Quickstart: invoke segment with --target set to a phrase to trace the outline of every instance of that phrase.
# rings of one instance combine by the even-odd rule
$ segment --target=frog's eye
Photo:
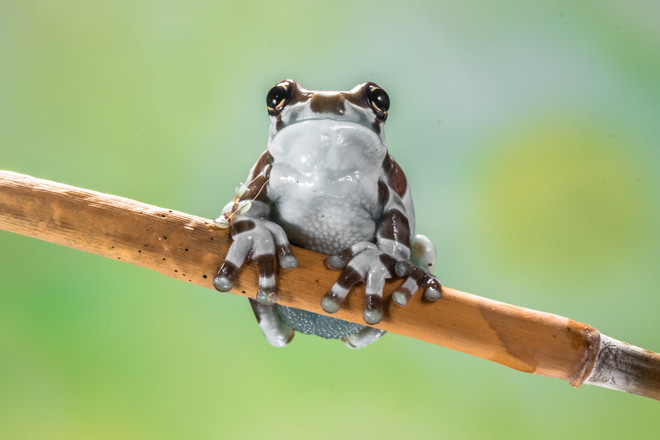
[[[389,109],[390,103],[389,97],[387,93],[381,88],[375,85],[369,85],[366,91],[366,93],[369,104],[377,116],[378,117],[384,120],[387,118],[387,113]]]
[[[292,93],[292,89],[291,85],[287,82],[282,82],[272,87],[268,93],[266,99],[267,107],[269,115],[275,116],[281,112],[284,107],[288,102],[290,98]]]

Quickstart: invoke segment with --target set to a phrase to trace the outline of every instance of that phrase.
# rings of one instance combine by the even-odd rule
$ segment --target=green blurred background
[[[210,218],[215,217],[266,145],[268,122],[263,98],[272,83],[291,76],[309,89],[349,89],[363,81],[375,81],[388,91],[393,102],[387,126],[388,146],[408,175],[416,203],[418,230],[430,236],[441,252],[435,273],[449,286],[499,300],[559,314],[593,325],[605,334],[660,352],[660,36],[660,7],[654,2],[339,1],[319,3],[308,1],[49,1],[1,0],[0,5],[0,168],[122,196]],[[338,342],[298,335],[286,350],[267,345],[245,299],[182,283],[147,270],[0,231],[0,439],[39,439],[404,438],[637,438],[657,431],[658,402],[594,387],[575,390],[562,381],[520,373],[480,359],[392,334],[367,349],[352,352]]]

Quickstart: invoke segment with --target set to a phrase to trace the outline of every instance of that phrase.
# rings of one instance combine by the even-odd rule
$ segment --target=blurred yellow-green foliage
[[[311,89],[349,89],[363,81],[375,81],[388,91],[393,102],[387,126],[389,148],[408,174],[416,203],[418,230],[430,236],[441,251],[436,273],[447,285],[507,302],[564,315],[592,325],[611,336],[660,352],[660,8],[656,2],[590,1],[531,2],[445,1],[162,1],[4,0],[0,1],[0,168],[123,196],[213,219],[265,147],[268,123],[263,97],[272,84],[289,76]],[[287,349],[273,349],[265,343],[246,300],[188,285],[140,268],[0,231],[0,439],[24,439],[435,438],[639,438],[657,432],[658,402],[589,386],[577,391],[564,382],[516,372],[486,361],[392,334],[367,349],[352,352],[338,342],[298,335]]]

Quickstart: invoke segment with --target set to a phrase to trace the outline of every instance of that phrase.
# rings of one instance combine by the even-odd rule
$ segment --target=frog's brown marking
[[[387,184],[381,180],[379,180],[378,185],[378,195],[379,193],[378,199],[380,206],[385,206],[388,201],[390,197],[390,192],[389,188]]]
[[[383,162],[383,168],[388,179],[388,185],[401,197],[403,197],[408,187],[407,179],[404,173],[396,161],[388,153]]]
[[[339,115],[343,115],[345,112],[345,103],[346,99],[343,93],[327,94],[316,93],[311,97],[310,104],[310,109],[316,113],[329,113]]]
[[[263,153],[250,174],[249,181],[246,192],[238,199],[241,201],[245,200],[260,201],[268,203],[267,186],[268,180],[270,176],[272,157],[268,151]]]
[[[280,82],[286,82],[291,88],[290,97],[289,101],[287,105],[305,102],[313,96],[313,92],[310,91],[299,85],[296,81],[289,79]]]
[[[392,275],[394,272],[394,267],[397,261],[396,259],[391,256],[386,254],[382,254],[379,258],[380,260]]]
[[[251,230],[255,228],[255,223],[252,221],[247,219],[243,219],[235,222],[233,222],[232,235],[236,235]]]
[[[398,243],[400,243],[408,247],[410,246],[410,228],[408,218],[402,212],[397,209],[391,209],[384,214],[384,217],[377,232],[378,238],[383,238],[393,240]]]
[[[260,277],[265,278],[263,279],[272,278],[274,279],[275,269],[274,265],[275,261],[273,254],[265,254],[255,257],[254,260],[259,268]]]
[[[373,294],[366,295],[365,308],[365,312],[370,311],[379,310],[383,310],[383,299],[381,295]]]
[[[361,277],[359,273],[353,268],[349,266],[344,270],[342,274],[337,281],[337,286],[343,289],[349,289],[356,284],[361,281]]]
[[[216,277],[225,277],[233,282],[237,275],[238,269],[237,265],[230,261],[226,259],[225,260],[219,269],[218,273],[217,273]]]
[[[322,307],[326,312],[333,313],[337,311],[340,308],[351,288],[363,280],[363,275],[356,270],[350,263],[343,271],[341,275],[337,281],[324,296],[322,300]]]
[[[360,85],[358,90],[354,92],[346,92],[342,93],[345,95],[347,101],[357,106],[366,109],[370,107],[366,93],[368,86],[376,84],[368,82]]]
[[[253,178],[257,175],[261,173],[265,167],[272,164],[273,159],[269,151],[266,150],[260,157],[256,163],[250,177]]]

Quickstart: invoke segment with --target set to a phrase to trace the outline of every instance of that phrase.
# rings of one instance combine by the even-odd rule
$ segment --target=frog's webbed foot
[[[225,259],[213,281],[214,286],[217,290],[225,292],[231,290],[239,270],[246,260],[255,261],[259,274],[257,299],[259,303],[267,306],[276,303],[279,299],[276,288],[275,273],[275,254],[277,253],[280,266],[286,269],[292,269],[298,266],[298,262],[292,251],[285,233],[280,226],[268,220],[244,216],[235,216],[232,225],[232,233],[233,241]]]
[[[366,303],[363,315],[364,321],[371,326],[381,322],[383,315],[383,289],[386,279],[394,277],[406,278],[393,294],[394,301],[401,306],[406,305],[408,301],[417,290],[423,287],[426,300],[434,301],[440,298],[442,286],[437,279],[423,268],[419,267],[410,260],[397,260],[393,257],[381,251],[375,244],[367,242],[360,242],[339,254],[331,256],[326,259],[326,265],[333,270],[343,269],[341,276],[323,298],[321,304],[324,311],[331,313],[338,311],[352,287],[361,282],[365,282],[366,298]],[[432,263],[424,265],[432,267]]]
[[[365,282],[366,298],[366,303],[363,315],[364,321],[371,326],[381,322],[383,315],[383,301],[382,297],[385,280],[392,277],[396,260],[392,257],[379,250],[375,244],[367,242],[360,242],[339,254],[331,256],[326,259],[326,265],[333,270],[344,269],[338,280],[326,294],[323,298],[321,304],[324,311],[331,313],[338,311],[351,288],[360,282]]]

